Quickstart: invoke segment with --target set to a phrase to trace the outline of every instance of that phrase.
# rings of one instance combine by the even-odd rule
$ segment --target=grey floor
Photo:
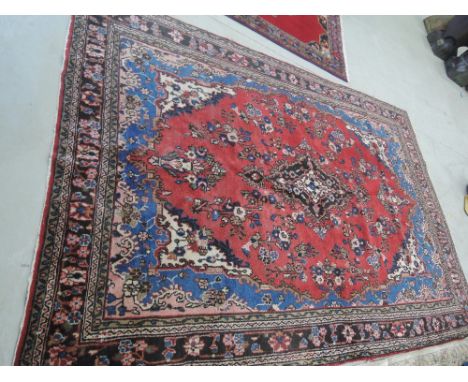
[[[23,316],[26,296],[46,193],[49,161],[53,138],[58,102],[59,82],[69,18],[61,17],[0,17],[0,142],[0,365],[11,364]],[[433,56],[427,43],[421,17],[370,17],[344,16],[342,20],[344,42],[349,79],[348,86],[404,109],[408,112],[432,180],[449,225],[459,257],[468,275],[468,218],[463,211],[463,197],[468,175],[468,94],[446,78],[442,62]],[[343,82],[223,16],[185,16],[181,19],[255,49],[289,62],[338,83]],[[412,352],[400,357],[415,357]]]

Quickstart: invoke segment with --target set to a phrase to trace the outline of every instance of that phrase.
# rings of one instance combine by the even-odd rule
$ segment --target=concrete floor
[[[1,179],[0,202],[0,365],[11,364],[24,312],[24,306],[46,192],[48,169],[58,103],[59,82],[69,18],[61,17],[0,17],[0,173]],[[468,275],[468,218],[463,211],[463,196],[468,177],[468,94],[446,78],[441,60],[433,56],[426,40],[421,17],[370,17],[344,16],[342,20],[345,50],[349,79],[348,86],[404,109],[408,112],[433,183],[446,217],[464,272]],[[222,16],[180,17],[180,19],[296,65],[338,83],[342,81],[229,19]],[[411,357],[421,352],[413,352],[399,357]]]

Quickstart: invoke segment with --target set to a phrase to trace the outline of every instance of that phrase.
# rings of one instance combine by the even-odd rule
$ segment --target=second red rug
[[[345,63],[342,44],[340,20],[339,16],[307,15],[301,15],[289,16],[281,15],[273,16],[269,15],[261,16],[247,16],[238,15],[230,17],[244,25],[308,61],[318,66],[343,80],[347,81]]]

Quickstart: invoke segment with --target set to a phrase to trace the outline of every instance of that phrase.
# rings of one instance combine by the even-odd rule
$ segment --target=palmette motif
[[[379,101],[320,79],[305,72],[168,17],[131,17],[75,17],[65,80],[57,160],[31,308],[16,362],[23,364],[113,364],[132,365],[212,363],[219,364],[325,364],[413,349],[463,337],[467,335],[466,284],[405,113]]]

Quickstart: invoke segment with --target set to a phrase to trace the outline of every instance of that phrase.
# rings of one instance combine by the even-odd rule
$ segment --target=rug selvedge
[[[405,112],[167,17],[76,17],[65,83],[64,105],[50,207],[31,312],[18,363],[33,364],[299,363],[324,364],[416,348],[466,336],[466,284]]]

